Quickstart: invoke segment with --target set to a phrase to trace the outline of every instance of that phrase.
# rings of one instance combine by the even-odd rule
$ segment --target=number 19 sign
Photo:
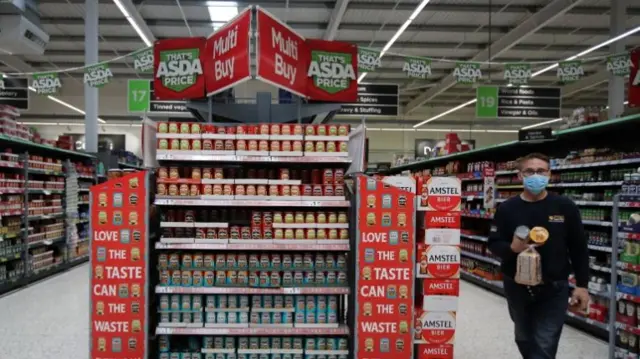
[[[561,93],[560,88],[554,87],[547,88],[539,87],[517,87],[477,86],[476,109],[476,117],[481,118],[508,118],[535,119],[560,118],[561,98]]]

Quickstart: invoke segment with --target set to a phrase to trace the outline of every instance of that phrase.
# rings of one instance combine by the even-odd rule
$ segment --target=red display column
[[[365,176],[358,176],[357,181],[357,214],[358,218],[356,260],[358,273],[356,277],[356,295],[355,359],[413,359],[411,324],[413,313],[413,304],[415,204],[415,194]]]
[[[426,193],[422,194],[423,202],[426,212],[421,212],[424,217],[424,242],[418,244],[417,277],[424,278],[422,284],[423,290],[422,303],[416,303],[421,306],[416,309],[416,319],[414,323],[414,337],[418,352],[417,357],[421,359],[453,359],[453,346],[455,337],[456,317],[458,306],[460,263],[460,222],[461,188],[460,179],[453,177],[431,177],[426,184]]]
[[[148,205],[146,189],[146,172],[139,172],[121,178],[117,178],[91,188],[91,328],[90,347],[91,359],[115,359],[119,358],[146,359],[146,309],[147,251]]]

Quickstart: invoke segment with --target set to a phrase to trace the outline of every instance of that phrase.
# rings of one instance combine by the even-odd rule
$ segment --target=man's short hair
[[[519,158],[518,161],[518,169],[522,171],[522,166],[526,161],[534,159],[542,160],[548,164],[550,164],[550,162],[549,157],[541,153],[536,152],[532,153],[531,153]]]

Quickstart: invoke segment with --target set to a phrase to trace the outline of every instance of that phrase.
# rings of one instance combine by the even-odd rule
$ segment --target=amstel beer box
[[[460,179],[453,177],[431,177],[426,180],[426,183],[422,184],[422,182],[418,187],[421,191],[420,195],[421,195],[419,210],[436,211],[460,211],[461,207],[461,184]]]
[[[451,212],[429,211],[425,211],[425,243],[429,245],[460,245],[460,212]]]
[[[421,344],[436,344],[440,345],[453,344],[455,340],[456,320],[456,312],[445,312],[417,310],[417,316],[415,324],[415,339]]]
[[[430,278],[423,280],[423,294],[422,309],[426,311],[458,311],[459,284],[459,279],[446,279]]]
[[[417,344],[417,359],[453,359],[454,346],[449,344]]]
[[[428,245],[420,243],[418,246],[418,258],[416,272],[416,277],[421,278],[456,279],[460,277],[460,250],[458,246],[446,245]]]

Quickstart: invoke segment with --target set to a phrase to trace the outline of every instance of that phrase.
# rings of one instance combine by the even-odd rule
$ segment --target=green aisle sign
[[[481,118],[498,118],[498,86],[477,86],[476,109],[476,117]]]
[[[132,113],[149,112],[150,97],[151,93],[150,88],[150,81],[147,79],[134,79],[132,80],[128,80],[127,105],[128,112]]]

